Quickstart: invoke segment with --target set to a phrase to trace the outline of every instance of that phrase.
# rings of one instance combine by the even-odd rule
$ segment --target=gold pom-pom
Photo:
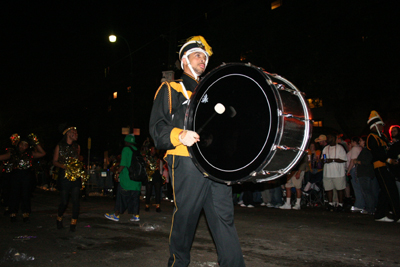
[[[82,178],[82,184],[88,180],[88,176],[84,168],[84,166],[83,162],[79,161],[78,159],[72,158],[68,158],[67,161],[65,175],[66,178],[71,181],[75,181],[79,178]]]
[[[20,136],[16,133],[14,133],[10,138],[12,145],[15,146],[19,143],[20,139]]]
[[[32,142],[36,145],[40,144],[39,143],[38,137],[33,133],[32,133],[28,135],[28,139],[32,140]]]

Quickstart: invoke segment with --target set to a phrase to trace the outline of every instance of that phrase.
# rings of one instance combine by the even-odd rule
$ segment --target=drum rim
[[[281,81],[286,84],[290,86],[290,88],[296,91],[298,95],[304,114],[304,126],[303,137],[301,145],[298,152],[291,162],[284,168],[282,173],[278,173],[274,175],[264,178],[255,179],[256,182],[261,182],[273,180],[278,178],[284,175],[297,164],[299,163],[301,159],[305,154],[310,142],[312,133],[313,126],[311,122],[312,122],[312,114],[309,106],[302,92],[292,83],[285,78],[277,74],[266,73],[276,79]],[[258,172],[262,171],[270,162],[269,160],[264,166],[259,168]],[[282,124],[285,117],[281,116]],[[282,138],[283,133],[279,136]],[[270,160],[274,159],[272,156]],[[280,145],[281,138],[279,142]]]

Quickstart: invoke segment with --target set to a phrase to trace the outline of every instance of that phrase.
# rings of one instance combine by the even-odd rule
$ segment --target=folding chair
[[[302,198],[301,203],[302,207],[323,207],[325,204],[325,193],[324,189],[323,184],[322,182],[318,182],[314,184],[320,189],[318,191],[316,188],[312,188],[308,191],[302,193]]]

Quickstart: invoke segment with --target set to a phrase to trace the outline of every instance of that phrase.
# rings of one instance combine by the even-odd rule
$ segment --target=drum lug
[[[254,177],[257,176],[257,172],[254,171],[250,173],[250,176]]]
[[[301,95],[300,91],[296,90],[297,89],[285,88],[287,87],[283,84],[276,84],[275,86],[278,90],[285,91],[286,91],[294,95]]]
[[[284,90],[289,91],[285,88],[287,87],[283,84],[277,84],[276,87],[278,90]]]
[[[300,117],[294,116],[291,114],[283,114],[282,116],[286,117],[287,118],[293,118],[303,122],[305,121],[309,121],[309,119],[307,119]]]
[[[301,151],[303,151],[298,147],[290,147],[283,145],[281,146],[277,146],[277,149],[283,150],[287,151],[285,150]]]
[[[277,149],[284,150],[290,150],[291,148],[287,146],[283,145],[281,146],[277,146]]]

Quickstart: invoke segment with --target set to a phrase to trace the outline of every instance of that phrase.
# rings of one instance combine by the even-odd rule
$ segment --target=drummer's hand
[[[200,139],[199,135],[196,132],[187,130],[180,132],[179,139],[180,141],[183,145],[191,147],[189,146],[191,146],[195,143],[201,140]]]

